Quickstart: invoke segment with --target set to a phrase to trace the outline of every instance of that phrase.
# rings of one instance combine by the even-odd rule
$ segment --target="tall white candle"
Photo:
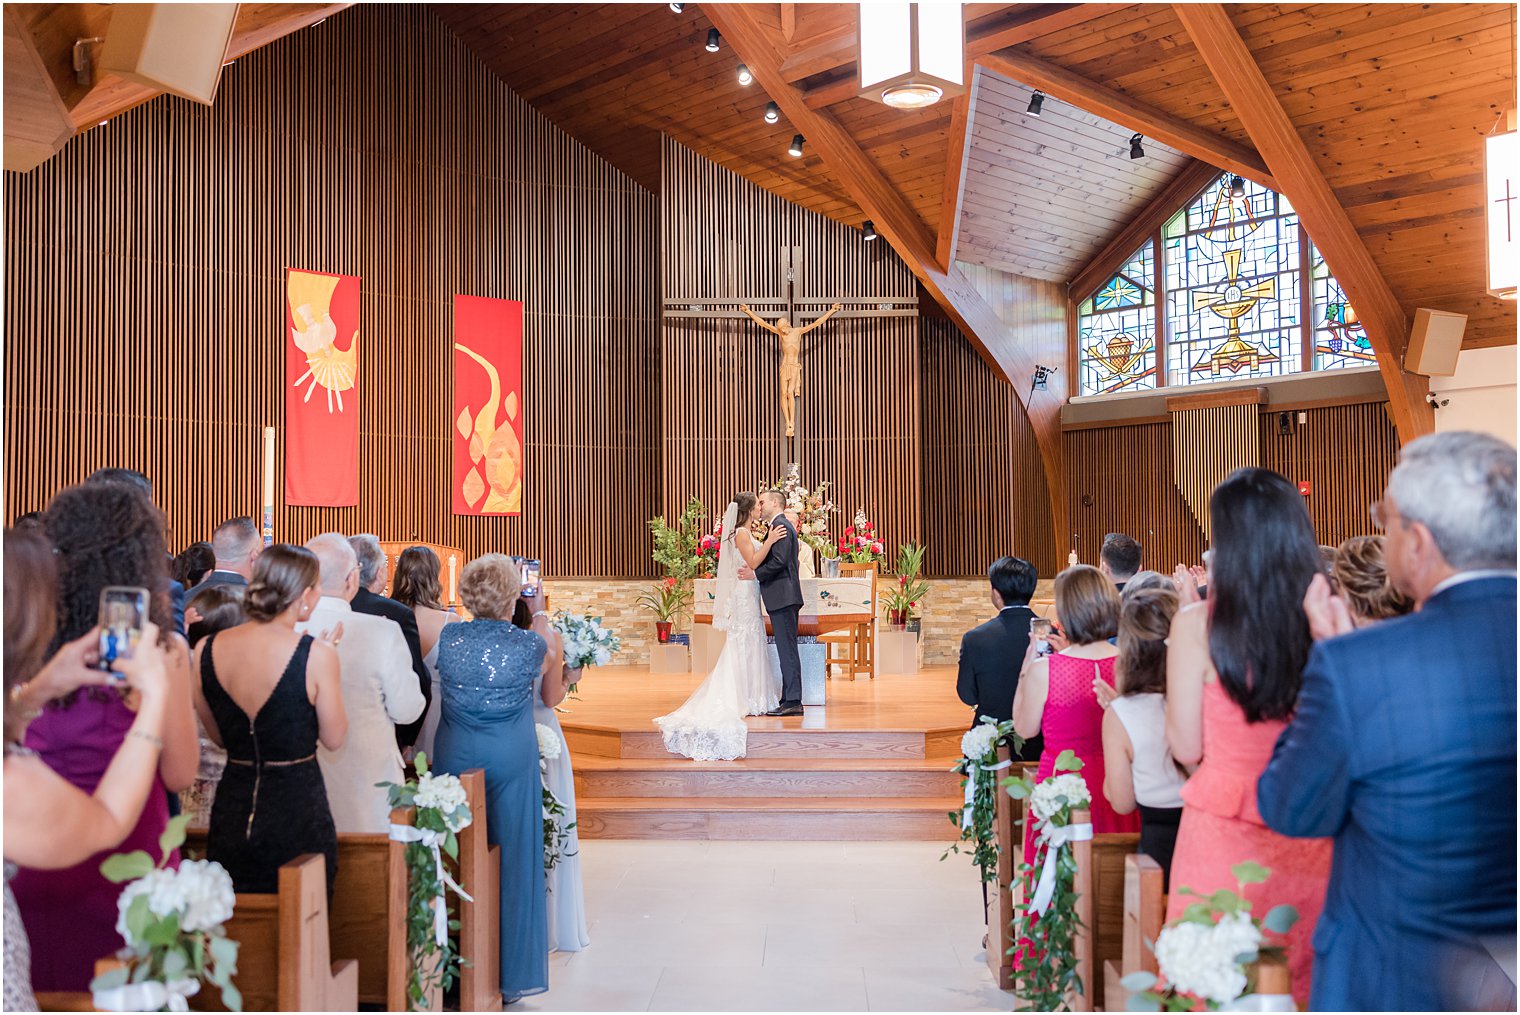
[[[457,584],[456,580],[457,562],[457,554],[451,554],[448,559],[449,581],[449,604],[457,602]]]
[[[275,428],[266,426],[263,430],[263,487],[261,521],[263,542],[266,547],[273,543],[274,490],[275,464]]]

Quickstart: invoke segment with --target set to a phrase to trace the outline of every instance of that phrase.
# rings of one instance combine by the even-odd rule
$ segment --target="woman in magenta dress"
[[[158,839],[168,821],[168,795],[192,784],[199,764],[199,747],[191,703],[189,655],[182,636],[172,632],[160,638],[168,681],[158,776],[134,829],[119,846],[62,871],[21,870],[11,884],[30,940],[33,989],[40,991],[79,991],[87,989],[95,961],[124,946],[115,929],[120,886],[107,882],[98,869],[105,856],[141,849],[158,858]],[[62,491],[50,505],[44,527],[59,564],[59,605],[55,647],[87,635],[97,624],[99,594],[105,586],[142,586],[151,590],[150,617],[163,633],[175,631],[170,609],[163,518],[142,490],[121,482],[91,482]],[[61,776],[85,792],[93,793],[136,719],[136,697],[119,688],[90,687],[47,704],[27,729],[24,745]]]
[[[1222,888],[1238,889],[1232,866],[1250,860],[1271,871],[1266,883],[1247,886],[1244,893],[1258,917],[1280,903],[1293,905],[1301,917],[1288,936],[1288,958],[1294,998],[1302,1005],[1308,1002],[1313,954],[1310,942],[1327,888],[1332,853],[1331,840],[1289,839],[1266,828],[1257,809],[1257,783],[1295,706],[1312,640],[1301,602],[1313,576],[1321,567],[1318,545],[1303,500],[1291,482],[1267,469],[1239,469],[1215,489],[1210,504],[1213,538],[1207,602],[1195,601],[1178,610],[1169,637],[1166,726],[1169,745],[1177,763],[1199,766],[1182,789],[1184,806],[1171,871],[1167,920],[1179,918],[1192,899],[1178,890],[1185,887],[1206,895]],[[1184,585],[1184,598],[1197,599],[1196,590]]]
[[[1120,815],[1113,811],[1102,791],[1105,773],[1101,730],[1106,698],[1099,700],[1098,685],[1113,688],[1117,648],[1107,640],[1116,635],[1120,601],[1112,583],[1094,567],[1079,564],[1063,571],[1055,580],[1055,608],[1068,643],[1062,651],[1042,658],[1033,654],[1033,639],[1011,711],[1017,735],[1027,739],[1043,734],[1044,742],[1036,782],[1053,775],[1056,758],[1065,750],[1072,750],[1084,765],[1080,772],[1092,797],[1090,811],[1095,833],[1139,831],[1139,814]],[[1025,829],[1025,858],[1033,858],[1034,820],[1028,820]]]

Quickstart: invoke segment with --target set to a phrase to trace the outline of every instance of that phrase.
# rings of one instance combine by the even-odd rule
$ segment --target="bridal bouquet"
[[[566,853],[571,830],[575,827],[575,822],[565,823],[566,809],[549,788],[546,779],[548,761],[558,759],[563,752],[563,743],[559,735],[550,727],[543,724],[535,724],[539,751],[542,789],[543,823],[545,868],[546,874],[554,869]]]
[[[998,746],[1007,741],[1015,751],[1022,747],[1024,741],[1014,733],[1011,720],[1000,723],[985,715],[980,722],[963,736],[961,746],[963,757],[951,768],[963,776],[965,802],[962,810],[949,812],[950,821],[960,827],[960,838],[947,849],[941,860],[947,859],[951,853],[961,853],[960,843],[971,842],[972,861],[981,869],[981,881],[987,884],[996,880],[999,852],[995,831],[997,772],[1010,767],[1011,761],[998,762]]]
[[[577,672],[589,665],[605,666],[621,648],[620,638],[611,630],[603,626],[602,619],[597,617],[559,612],[553,617],[553,627],[560,634],[563,644],[564,664],[566,668]],[[578,677],[570,683],[569,690],[572,694],[577,691]]]
[[[1182,917],[1162,929],[1153,948],[1165,989],[1157,990],[1157,974],[1141,971],[1123,978],[1122,985],[1132,993],[1130,1010],[1192,1011],[1202,1002],[1208,1010],[1230,1009],[1247,994],[1256,995],[1259,1002],[1251,1010],[1294,1010],[1284,982],[1279,991],[1263,991],[1261,969],[1285,966],[1285,949],[1282,945],[1265,943],[1264,931],[1284,936],[1298,920],[1296,908],[1278,904],[1259,921],[1251,916],[1251,903],[1242,896],[1247,885],[1267,882],[1270,872],[1259,864],[1248,862],[1232,866],[1239,891],[1223,889],[1206,896],[1185,887],[1179,890],[1200,900],[1187,907]]]
[[[405,854],[408,871],[407,946],[411,958],[407,1001],[412,1010],[418,1010],[433,989],[447,991],[458,974],[461,959],[449,931],[459,929],[458,921],[449,919],[445,892],[451,890],[467,901],[473,901],[448,872],[442,854],[458,859],[458,833],[473,822],[466,792],[456,775],[430,773],[426,754],[419,751],[414,762],[418,779],[397,784],[387,782],[376,784],[387,790],[390,807],[415,807],[413,825],[391,825],[390,839],[407,843]],[[435,956],[430,969],[427,961]]]
[[[145,850],[111,856],[101,866],[101,873],[112,883],[127,882],[118,899],[117,931],[128,945],[121,955],[123,964],[94,978],[90,985],[95,1009],[110,1011],[187,1011],[186,998],[197,994],[203,981],[220,987],[222,1003],[227,1009],[240,1012],[242,999],[232,980],[237,970],[238,943],[228,938],[223,925],[234,914],[235,896],[231,878],[219,862],[199,860],[182,861],[177,869],[166,866],[171,853],[184,843],[188,814],[172,819],[159,839],[161,858],[157,866]]]

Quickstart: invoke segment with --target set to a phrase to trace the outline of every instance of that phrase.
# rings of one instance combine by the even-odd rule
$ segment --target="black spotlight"
[[[668,6],[672,12],[679,14],[684,10],[684,3],[670,3]]]
[[[1231,178],[1229,193],[1231,198],[1236,199],[1244,198],[1246,192],[1244,179],[1240,176],[1236,175]]]
[[[747,86],[751,84],[754,79],[752,74],[747,65],[740,63],[737,68],[737,78],[740,85]]]
[[[1031,97],[1025,112],[1031,116],[1040,117],[1045,96],[1041,91],[1036,90]]]
[[[1032,379],[1031,392],[1035,390],[1048,390],[1048,382],[1051,376],[1056,372],[1058,368],[1040,365],[1036,365]]]
[[[804,138],[801,133],[795,134],[788,149],[788,153],[794,157],[801,157],[803,153]]]
[[[877,233],[874,227],[874,223],[870,220],[864,220],[862,227],[863,237],[865,241],[873,241],[877,239]]]
[[[1133,160],[1145,157],[1145,152],[1142,146],[1142,134],[1136,133],[1131,138],[1129,144],[1129,158]]]
[[[720,34],[716,28],[710,28],[706,36],[705,49],[709,52],[717,52],[720,47]]]
[[[779,121],[780,113],[779,107],[773,100],[767,103],[764,114],[765,123],[774,124]]]

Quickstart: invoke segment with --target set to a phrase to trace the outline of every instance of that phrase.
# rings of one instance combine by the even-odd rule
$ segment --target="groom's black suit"
[[[797,640],[798,618],[803,599],[799,576],[797,536],[795,530],[783,514],[778,514],[770,524],[785,528],[786,538],[772,544],[765,558],[755,570],[763,602],[769,616],[778,653],[782,679],[780,707],[801,706],[801,668]]]

